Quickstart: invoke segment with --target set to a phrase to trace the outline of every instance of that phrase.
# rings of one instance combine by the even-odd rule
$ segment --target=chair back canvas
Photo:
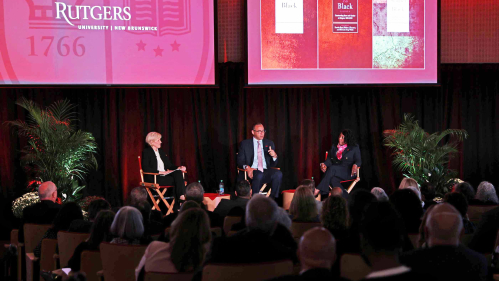
[[[321,226],[321,223],[309,222],[292,222],[291,227],[291,231],[292,235],[295,240],[299,240],[304,233],[308,230],[313,228],[317,226]]]
[[[67,267],[69,260],[72,256],[77,246],[88,239],[89,235],[88,233],[79,233],[63,231],[59,231],[57,235],[58,239],[59,252],[60,262],[60,266],[63,268]]]
[[[343,254],[340,261],[340,271],[341,277],[354,281],[361,280],[371,272],[371,268],[367,265],[359,254]]]
[[[228,235],[229,231],[230,232],[233,225],[238,223],[241,222],[242,218],[241,217],[231,216],[227,216],[224,218],[224,222],[223,229],[225,234]]]
[[[208,264],[203,268],[202,275],[202,281],[216,281],[220,280],[229,281],[263,281],[285,275],[290,275],[293,271],[293,263],[289,260],[282,261],[269,262],[249,264]]]
[[[26,223],[28,224],[24,224],[24,236],[25,252],[27,253],[31,253],[35,250],[34,249],[42,239],[43,236],[47,230],[51,228],[51,225],[43,224],[36,224]]]
[[[100,244],[101,259],[104,272],[104,281],[135,281],[135,269],[138,265],[145,251],[147,246],[139,245],[125,245],[106,243],[105,242]]]
[[[81,255],[81,258],[80,271],[85,272],[87,280],[88,281],[100,281],[98,275],[97,277],[97,272],[101,270],[102,270],[102,265],[101,256],[99,251],[83,251]]]
[[[57,239],[44,239],[43,238],[41,247],[40,266],[40,271],[51,271],[57,269],[55,260],[54,259],[54,254],[56,254],[57,243]],[[38,279],[43,281],[43,278]]]

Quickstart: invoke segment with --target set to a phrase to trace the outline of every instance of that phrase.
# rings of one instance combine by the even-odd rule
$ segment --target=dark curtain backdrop
[[[104,196],[114,205],[120,205],[133,187],[137,186],[140,179],[137,156],[141,155],[147,132],[158,131],[163,135],[163,147],[175,164],[187,166],[189,182],[200,180],[208,191],[213,190],[220,180],[224,180],[231,191],[236,179],[236,155],[240,141],[251,136],[251,125],[261,121],[267,130],[266,137],[275,142],[281,168],[284,174],[283,189],[295,188],[302,179],[314,177],[317,183],[321,177],[319,164],[342,128],[350,128],[355,132],[360,144],[362,156],[361,181],[358,185],[365,188],[380,186],[390,193],[399,183],[402,175],[392,169],[389,150],[384,149],[382,131],[396,127],[401,121],[404,113],[413,113],[426,131],[433,132],[451,128],[466,129],[471,135],[460,148],[460,154],[452,160],[451,166],[459,171],[460,177],[476,186],[483,179],[498,185],[499,181],[498,113],[499,99],[499,64],[444,64],[441,71],[442,87],[360,87],[308,88],[244,88],[244,64],[227,63],[220,65],[220,89],[146,89],[64,88],[2,89],[0,97],[0,122],[24,118],[26,112],[16,105],[15,101],[22,96],[32,99],[41,104],[48,105],[57,100],[66,98],[76,105],[80,129],[92,132],[99,146],[98,160],[100,168],[88,176],[86,194]],[[12,198],[21,194],[26,184],[26,178],[19,162],[19,151],[26,143],[3,123],[0,127],[0,181],[3,198]]]

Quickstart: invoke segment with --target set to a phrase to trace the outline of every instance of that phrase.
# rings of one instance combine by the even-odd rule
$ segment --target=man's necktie
[[[258,142],[257,154],[258,166],[258,170],[262,172],[263,172],[263,157],[262,148],[259,140]]]

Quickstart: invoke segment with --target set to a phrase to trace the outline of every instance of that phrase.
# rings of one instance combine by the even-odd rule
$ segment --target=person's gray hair
[[[148,133],[145,140],[147,144],[151,145],[152,142],[157,140],[160,139],[161,139],[162,135],[156,132],[151,132],[149,133]]]
[[[278,211],[279,215],[277,220],[278,222],[279,223],[284,226],[289,230],[290,230],[292,222],[292,221],[288,213],[283,208],[279,207],[278,206]]]
[[[380,202],[389,201],[389,199],[386,193],[382,188],[378,187],[374,187],[371,191],[372,194],[376,196],[377,200]]]
[[[143,187],[139,186],[132,189],[130,193],[130,205],[134,205],[140,203],[138,202],[147,201],[147,198],[148,194],[145,187]]]
[[[278,221],[279,215],[278,206],[274,200],[259,194],[258,194],[253,196],[248,203],[246,209],[245,217],[246,227],[250,230],[259,230],[263,232],[270,233],[274,230],[276,225]]]
[[[139,210],[133,207],[129,206],[124,206],[118,211],[114,219],[110,229],[112,234],[119,237],[123,239],[131,240],[138,239],[143,235],[144,231],[143,220],[142,215]]]
[[[475,199],[479,200],[483,202],[488,202],[486,201],[492,202],[495,204],[499,204],[499,200],[494,186],[489,182],[485,181],[483,181],[479,184],[475,198]]]
[[[201,205],[204,199],[204,190],[202,185],[198,182],[195,182],[188,184],[185,190],[185,199],[186,201],[191,200],[196,202]]]

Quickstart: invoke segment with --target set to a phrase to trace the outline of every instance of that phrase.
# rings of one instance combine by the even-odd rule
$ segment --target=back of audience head
[[[50,181],[46,181],[41,184],[38,189],[39,199],[42,200],[48,200],[54,202],[56,201],[57,197],[57,189],[56,185],[52,182]]]
[[[463,182],[456,185],[455,192],[458,192],[463,194],[469,202],[474,199],[475,195],[475,191],[473,187],[467,182]]]
[[[375,188],[371,189],[371,193],[376,196],[377,200],[380,202],[384,201],[388,201],[388,197],[386,193],[382,188],[378,187],[373,187]]]
[[[311,221],[316,219],[318,214],[316,201],[314,197],[312,192],[310,191],[308,187],[303,186],[299,186],[295,192],[290,206],[289,213],[294,221],[304,221],[302,222]]]
[[[186,201],[191,200],[196,202],[201,205],[204,199],[204,190],[202,185],[198,182],[193,182],[186,186],[185,193],[185,199]]]
[[[82,220],[83,218],[82,210],[78,204],[74,202],[67,202],[69,203],[64,203],[58,213],[54,219],[53,224],[53,229],[57,231],[67,231],[72,221],[77,219]]]
[[[350,225],[354,226],[358,225],[362,217],[364,210],[368,205],[377,201],[376,197],[368,191],[362,189],[358,189],[351,192],[349,196],[348,205],[349,212],[350,216]]]
[[[330,196],[342,196],[343,194],[343,189],[340,187],[336,187],[332,188],[330,192]]]
[[[179,272],[194,271],[202,266],[209,248],[211,238],[210,224],[209,219],[205,211],[200,208],[191,208],[182,212],[172,224],[170,232],[171,236],[170,247],[172,261],[176,268]]]
[[[477,192],[475,198],[476,199],[484,203],[497,204],[499,204],[499,200],[494,186],[489,182],[485,181],[482,181],[479,185],[477,189]]]
[[[248,181],[244,180],[238,182],[235,189],[235,195],[238,197],[250,197],[251,195],[251,187]]]
[[[363,250],[368,256],[371,254],[386,252],[394,254],[400,249],[402,248],[404,239],[404,231],[402,219],[394,207],[388,202],[375,202],[367,207],[365,211],[360,225],[361,243]]]
[[[306,180],[302,180],[302,183],[301,181],[300,186],[304,186],[308,188],[313,194],[315,190],[315,181],[314,181],[310,179],[304,179]]]
[[[136,187],[131,190],[129,200],[129,205],[133,206],[140,202],[145,201],[147,201],[147,196],[148,196],[147,192],[145,188],[138,186],[140,187]]]
[[[278,207],[279,216],[278,217],[277,222],[282,225],[286,227],[289,231],[290,230],[292,222],[291,218],[290,217],[287,211],[280,207]]]
[[[111,241],[112,236],[110,232],[110,229],[115,217],[115,213],[110,210],[101,210],[95,218],[90,231],[90,235],[88,239],[89,244],[94,247],[98,247],[101,242],[107,242]]]
[[[453,206],[460,214],[463,218],[465,218],[468,210],[468,202],[466,198],[463,194],[456,192],[450,192],[445,195],[443,201]]]
[[[335,196],[329,196],[324,202],[322,207],[321,220],[324,227],[330,231],[343,231],[348,229],[349,225],[349,214],[346,201],[343,197]]]
[[[180,209],[179,213],[181,213],[189,209],[196,208],[200,208],[200,206],[197,202],[189,200],[190,201],[185,201],[182,205]]]
[[[391,202],[397,211],[398,211],[405,222],[415,220],[419,220],[422,216],[424,212],[421,203],[421,201],[413,190],[407,188],[405,189],[397,190],[389,197]]]
[[[427,241],[429,247],[440,245],[452,245],[457,246],[460,241],[460,237],[463,231],[463,225],[462,218],[458,210],[448,203],[443,203],[435,206],[428,215],[425,228],[425,234]]]
[[[302,271],[304,271],[315,268],[322,268],[330,270],[336,259],[336,242],[334,237],[325,228],[319,227],[314,227],[304,233],[299,242],[297,254],[301,264]]]
[[[105,200],[103,199],[98,199],[93,201],[89,204],[88,211],[88,216],[90,221],[94,221],[98,213],[102,210],[110,210],[111,208],[110,204]]]
[[[424,201],[432,201],[435,197],[435,190],[434,186],[430,183],[428,182],[426,182],[422,184],[420,190],[423,197],[424,197]]]
[[[262,195],[257,194],[252,197],[247,204],[245,218],[246,226],[248,230],[253,231],[253,230],[263,232],[271,235],[275,229],[277,225],[279,213],[277,204],[274,200],[269,198]]]
[[[110,230],[113,235],[126,240],[131,241],[141,238],[144,232],[143,220],[142,215],[139,210],[134,207],[128,206],[124,206],[117,212],[114,219]]]
[[[141,213],[143,221],[143,224],[146,225],[150,222],[151,209],[151,205],[146,201],[138,201],[140,202],[135,202],[137,203],[131,206],[134,207]]]
[[[399,186],[399,189],[404,189],[410,186],[413,186],[419,189],[419,185],[418,185],[417,181],[412,178],[404,178],[401,182]]]

